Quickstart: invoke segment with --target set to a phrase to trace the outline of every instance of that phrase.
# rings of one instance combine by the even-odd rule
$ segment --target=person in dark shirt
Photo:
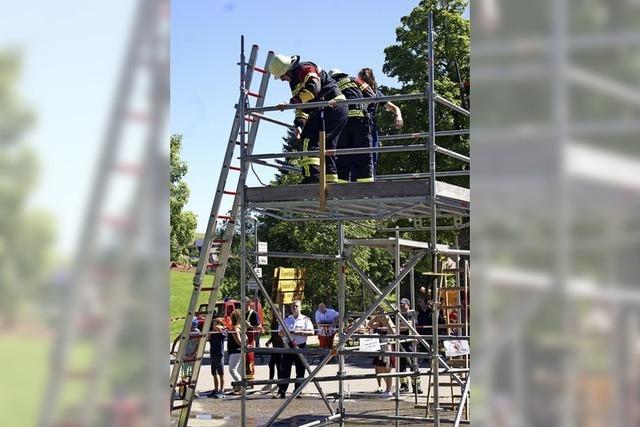
[[[420,297],[416,308],[417,316],[417,321],[416,330],[422,335],[431,335],[431,327],[433,323],[433,315],[432,304],[427,304],[425,298]],[[447,330],[443,310],[439,310],[438,323],[439,326],[438,331],[439,335],[447,335]]]
[[[357,76],[368,85],[369,90],[365,90],[362,86],[361,89],[365,97],[369,97],[369,91],[373,91],[375,95],[374,97],[381,97],[385,95],[379,90],[372,68],[362,68]],[[379,137],[379,129],[378,131],[376,112],[377,114],[378,103],[370,103],[367,108],[369,115],[371,130],[371,146],[375,148],[380,146]],[[394,122],[395,129],[401,129],[404,125],[404,123],[400,108],[391,102],[386,102],[384,105],[385,110],[394,113],[395,117]],[[376,169],[378,156],[377,153],[373,153],[372,158],[372,166],[374,177]]]
[[[214,389],[210,394],[211,397],[216,398],[224,398],[224,342],[227,335],[227,331],[224,327],[223,319],[219,318],[214,319],[209,341],[210,341],[211,371],[214,381]]]
[[[254,300],[248,299],[246,303],[247,338],[247,346],[259,347],[258,341],[259,335],[262,330],[262,326],[257,312],[255,309],[256,305]],[[246,352],[246,379],[252,382],[255,378],[255,353],[251,352]],[[253,388],[253,386],[248,386],[248,388]]]
[[[265,344],[266,348],[271,344],[275,348],[285,348],[283,338],[278,333],[278,322],[275,316],[270,325],[270,339]],[[278,353],[271,353],[269,363],[269,380],[274,379],[277,372],[277,377],[281,378],[281,369],[282,355]],[[268,384],[263,387],[263,391],[270,391],[278,387]]]

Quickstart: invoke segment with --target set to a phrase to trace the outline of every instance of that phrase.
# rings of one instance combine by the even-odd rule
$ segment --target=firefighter
[[[291,89],[292,96],[289,103],[280,103],[280,108],[289,104],[300,104],[301,108],[296,109],[294,124],[296,139],[301,141],[300,147],[302,151],[319,151],[319,133],[322,129],[321,109],[317,108],[303,108],[303,104],[310,102],[346,99],[339,89],[335,81],[329,77],[327,73],[312,62],[301,61],[299,55],[289,56],[276,54],[269,63],[269,71],[277,79],[288,81]],[[336,149],[340,135],[347,122],[348,114],[348,109],[346,105],[338,105],[331,108],[324,108],[324,126],[326,138],[326,150]],[[304,157],[299,161],[303,171],[303,183],[319,183],[319,171],[320,159],[316,157]],[[338,178],[335,160],[335,156],[327,154],[325,164],[326,182],[338,182]]]
[[[366,104],[354,104],[348,106],[348,121],[340,137],[337,148],[371,148],[371,129]],[[340,181],[373,182],[372,163],[372,153],[363,153],[350,155],[340,155],[337,160],[338,176]],[[356,99],[364,97],[361,87],[368,91],[367,96],[374,98],[375,94],[365,82],[358,78],[352,77],[338,69],[333,69],[328,73],[337,83],[339,88],[347,99]]]

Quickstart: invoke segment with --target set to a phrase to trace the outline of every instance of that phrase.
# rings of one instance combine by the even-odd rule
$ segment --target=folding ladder
[[[171,411],[180,410],[179,426],[186,426],[188,421],[204,352],[215,308],[219,288],[222,283],[230,254],[237,215],[248,170],[232,164],[232,160],[240,156],[236,149],[241,153],[243,149],[249,156],[252,152],[260,121],[260,116],[242,116],[243,106],[248,105],[248,97],[256,98],[255,107],[263,106],[270,75],[266,69],[274,54],[271,50],[267,56],[264,68],[255,67],[259,46],[253,45],[250,53],[244,78],[244,93],[240,94],[232,127],[226,150],[210,215],[198,263],[193,281],[193,289],[183,329],[180,336],[179,347],[173,365],[170,382],[171,400]],[[215,272],[212,287],[202,287],[205,272],[209,263],[209,256],[214,247],[219,250],[218,259],[213,265]],[[206,315],[201,333],[197,334],[190,333],[192,318],[199,315]],[[220,215],[221,200],[226,196],[234,197],[229,215]],[[254,71],[263,73],[258,93],[249,91]],[[232,192],[226,188],[229,172],[239,173],[236,189]],[[187,343],[191,339],[198,339],[196,355],[186,356]],[[180,369],[187,364],[191,365],[192,375],[180,381]],[[208,303],[198,312],[200,292],[209,292]],[[216,239],[218,220],[222,221],[222,238]],[[178,388],[184,388],[182,399],[176,399]],[[250,123],[249,131],[245,132],[245,121]],[[241,140],[245,141],[243,148]]]
[[[102,144],[98,165],[76,249],[75,260],[69,275],[65,297],[51,352],[49,374],[43,396],[38,423],[40,427],[59,426],[84,426],[99,425],[100,408],[111,408],[118,398],[120,404],[132,395],[115,395],[109,384],[114,350],[123,330],[122,319],[127,317],[129,308],[122,303],[126,300],[136,273],[136,240],[144,239],[138,226],[145,221],[149,223],[149,216],[163,208],[148,196],[158,181],[157,171],[168,167],[161,148],[167,141],[162,133],[168,112],[168,57],[161,54],[168,37],[165,23],[168,16],[168,2],[155,0],[140,0],[137,5],[131,33]],[[126,176],[132,181],[130,194],[117,193],[129,201],[122,212],[107,212],[109,198],[118,192],[114,183]],[[144,106],[136,104],[131,95],[149,80],[154,90],[144,97]],[[126,160],[125,146],[130,149],[134,143],[142,146],[140,156],[134,163]],[[144,131],[140,138],[126,139],[126,133],[132,129]],[[153,396],[144,396],[147,405],[152,405]],[[68,395],[81,396],[81,400],[68,399]],[[156,417],[151,423],[161,422]]]

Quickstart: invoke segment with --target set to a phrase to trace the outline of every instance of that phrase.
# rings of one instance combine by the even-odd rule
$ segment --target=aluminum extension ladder
[[[141,233],[139,226],[162,208],[147,194],[157,189],[158,171],[167,168],[166,156],[162,152],[162,147],[167,141],[162,133],[168,114],[168,57],[161,51],[168,39],[165,22],[168,16],[168,2],[156,0],[138,0],[131,32],[101,147],[101,152],[79,238],[73,265],[66,283],[67,289],[51,350],[49,373],[44,391],[37,425],[41,427],[62,426],[94,426],[103,423],[99,416],[128,400],[138,408],[157,404],[150,392],[139,402],[139,395],[121,393],[116,396],[111,383],[114,347],[123,334],[122,320],[131,314],[126,302],[139,270],[135,264],[140,259],[135,247],[150,244]],[[110,212],[109,200],[120,188],[115,186],[116,181],[127,177],[132,184],[130,192],[118,193],[130,202],[118,212]],[[131,95],[148,81],[153,89],[144,99],[144,104],[137,105]],[[125,148],[141,145],[140,159],[127,160]],[[140,138],[125,138],[130,129],[143,130]],[[159,425],[163,418],[151,413],[150,424]],[[74,400],[67,396],[80,396]]]
[[[171,398],[171,412],[180,410],[179,426],[186,427],[189,418],[203,356],[218,295],[219,288],[222,283],[230,254],[236,219],[248,171],[231,164],[234,157],[238,157],[236,149],[242,150],[242,140],[237,140],[245,131],[244,120],[250,123],[245,144],[246,154],[251,155],[261,117],[254,115],[241,117],[243,102],[246,106],[248,96],[256,98],[255,107],[262,107],[270,77],[267,67],[274,53],[269,51],[264,68],[255,67],[259,47],[253,44],[248,60],[244,80],[245,94],[241,93],[236,108],[236,112],[229,139],[200,255],[193,282],[193,289],[183,329],[180,336],[177,354],[173,364],[170,382]],[[215,273],[212,287],[202,287],[205,272],[209,264],[209,257],[213,248],[217,248],[219,252],[218,259],[213,265]],[[206,315],[201,334],[190,334],[192,319],[199,315]],[[227,216],[219,214],[223,196],[233,196],[232,208]],[[254,71],[263,73],[258,93],[249,91]],[[240,173],[235,191],[226,190],[227,179],[230,172]],[[195,355],[186,357],[187,342],[191,339],[197,339],[198,343]],[[180,370],[186,364],[191,364],[192,370],[191,376],[180,381]],[[207,304],[197,307],[201,292],[210,292]],[[216,239],[218,220],[222,221],[222,238]],[[183,388],[184,392],[180,397],[179,388]]]

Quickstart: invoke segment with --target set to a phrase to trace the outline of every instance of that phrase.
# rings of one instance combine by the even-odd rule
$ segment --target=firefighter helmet
[[[343,75],[347,75],[339,69],[336,68],[332,69],[328,73],[330,77],[335,79],[337,77]]]
[[[269,64],[269,72],[277,78],[279,78],[286,73],[289,69],[293,61],[293,57],[288,56],[279,54],[276,54],[271,60]]]

